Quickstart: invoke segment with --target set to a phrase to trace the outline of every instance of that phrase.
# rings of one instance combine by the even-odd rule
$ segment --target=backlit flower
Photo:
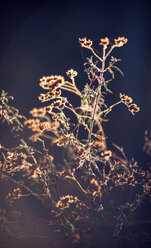
[[[124,37],[119,37],[116,39],[114,39],[115,45],[119,47],[121,47],[125,44],[127,43],[128,39]]]

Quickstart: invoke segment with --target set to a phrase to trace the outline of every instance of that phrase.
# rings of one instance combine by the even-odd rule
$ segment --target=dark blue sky
[[[79,72],[77,79],[77,85],[81,90],[87,81],[87,78],[83,71],[84,58],[89,55],[85,51],[81,49],[78,43],[78,37],[84,37],[91,38],[97,46],[100,38],[107,36],[112,39],[122,36],[128,37],[128,43],[123,47],[115,51],[114,56],[123,60],[119,64],[124,74],[124,78],[116,73],[116,77],[111,88],[115,93],[111,102],[117,101],[119,96],[119,92],[125,93],[132,97],[136,103],[140,106],[141,110],[134,118],[124,106],[118,107],[110,116],[110,122],[106,124],[105,130],[109,143],[115,143],[124,147],[130,159],[134,155],[135,159],[142,161],[144,156],[142,152],[143,138],[145,129],[151,128],[151,62],[150,57],[151,53],[150,42],[151,36],[150,32],[151,28],[150,5],[145,1],[93,1],[38,1],[34,2],[30,1],[11,2],[5,1],[1,7],[0,24],[1,37],[0,40],[0,68],[1,88],[7,91],[16,98],[14,103],[21,113],[27,115],[28,111],[39,105],[38,97],[41,92],[39,85],[39,80],[42,76],[46,76],[52,74],[60,74],[64,76],[68,69],[73,68]],[[73,97],[73,101],[77,104],[77,98]]]

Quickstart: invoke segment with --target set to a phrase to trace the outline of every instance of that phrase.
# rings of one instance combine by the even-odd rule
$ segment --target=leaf
[[[113,68],[119,72],[122,76],[124,76],[123,72],[116,66],[112,65],[112,69]]]

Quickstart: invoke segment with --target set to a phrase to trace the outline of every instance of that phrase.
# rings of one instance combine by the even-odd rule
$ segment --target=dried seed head
[[[80,43],[82,47],[89,48],[91,48],[93,41],[89,40],[91,39],[87,40],[86,38],[87,37],[83,38],[79,38],[79,43]]]
[[[132,103],[133,99],[130,97],[124,94],[121,94],[120,92],[120,97],[123,102],[127,104],[128,104]]]
[[[46,109],[45,108],[41,108],[37,109],[38,108],[34,108],[29,112],[31,113],[33,117],[42,117],[46,115]]]
[[[111,156],[112,156],[112,152],[110,150],[106,150],[108,151],[101,152],[101,156],[106,160],[108,161]]]
[[[40,85],[43,89],[50,90],[54,90],[58,88],[65,83],[65,80],[63,76],[59,75],[52,75],[50,76],[44,77],[40,79]]]
[[[128,39],[123,37],[119,37],[116,39],[114,39],[115,44],[117,47],[121,47],[125,44],[127,43]]]
[[[102,41],[98,44],[104,46],[105,48],[106,49],[109,44],[109,39],[106,37],[99,40]]]
[[[140,110],[140,108],[135,104],[131,104],[128,109],[134,116],[135,112],[139,112]]]
[[[71,69],[66,72],[66,73],[68,77],[72,79],[76,76],[77,76],[78,72],[77,74],[77,71],[75,71],[72,69]]]

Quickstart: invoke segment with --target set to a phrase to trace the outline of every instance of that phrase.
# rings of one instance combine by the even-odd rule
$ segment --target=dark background
[[[42,91],[39,85],[39,79],[43,76],[57,74],[65,76],[65,72],[71,68],[78,70],[77,85],[79,89],[83,89],[84,84],[88,81],[87,77],[83,71],[84,69],[83,64],[86,58],[90,54],[80,47],[78,40],[79,37],[87,37],[94,41],[94,48],[101,49],[98,45],[100,38],[109,37],[112,41],[119,36],[124,36],[128,38],[128,43],[123,47],[115,50],[113,54],[116,58],[120,58],[123,60],[118,63],[124,74],[123,78],[118,72],[110,87],[114,94],[109,96],[109,102],[113,103],[118,101],[120,92],[124,93],[132,97],[134,101],[142,110],[134,116],[129,112],[125,106],[118,106],[109,116],[110,121],[104,125],[104,129],[107,136],[109,147],[113,143],[123,147],[129,159],[133,157],[137,160],[140,165],[145,167],[148,159],[142,150],[144,142],[144,134],[145,130],[151,128],[151,55],[151,28],[150,5],[148,1],[80,1],[59,1],[27,1],[13,2],[5,1],[0,7],[0,89],[3,89],[15,98],[13,105],[20,110],[21,115],[29,116],[28,113],[33,107],[40,107],[41,103],[39,102],[38,97]],[[0,137],[0,143],[11,143],[7,130],[1,126]],[[73,105],[78,105],[78,98],[69,96],[73,101]]]
[[[84,50],[86,49],[81,49],[77,38],[84,37],[91,38],[94,42],[94,47],[101,49],[97,45],[102,37],[109,37],[112,41],[119,36],[124,36],[128,38],[128,43],[123,47],[115,50],[114,56],[123,60],[118,63],[125,76],[123,77],[116,72],[116,78],[109,87],[116,93],[109,97],[111,103],[116,102],[119,98],[119,92],[125,93],[132,97],[136,103],[140,106],[141,110],[134,118],[125,106],[119,106],[110,114],[110,120],[106,125],[105,130],[109,143],[115,143],[124,147],[130,159],[133,155],[136,160],[143,161],[144,157],[142,150],[144,140],[144,131],[151,127],[151,106],[150,94],[151,90],[150,31],[151,26],[150,17],[150,4],[145,1],[97,1],[92,1],[32,1],[10,2],[6,1],[1,5],[0,26],[0,81],[1,89],[7,90],[9,94],[15,97],[14,105],[20,109],[20,113],[26,115],[33,107],[40,106],[38,97],[42,91],[39,85],[39,80],[43,75],[59,74],[65,76],[65,72],[72,67],[79,72],[77,79],[77,85],[79,89],[83,89],[83,85],[88,82],[87,77],[83,71],[83,66],[86,56],[91,55]],[[1,133],[2,139],[8,137]],[[77,103],[78,99],[74,97],[72,99]]]
[[[83,73],[85,58],[91,54],[80,48],[78,41],[78,37],[84,37],[91,38],[98,49],[97,45],[102,37],[109,37],[112,41],[119,36],[124,36],[128,38],[128,43],[123,47],[118,49],[112,54],[123,61],[118,63],[125,76],[123,77],[116,72],[116,78],[110,86],[116,95],[109,96],[112,104],[119,99],[119,92],[125,93],[132,97],[136,103],[140,106],[141,110],[134,118],[125,106],[118,106],[110,115],[110,121],[106,125],[105,130],[109,143],[115,143],[124,147],[129,159],[133,156],[142,163],[144,158],[142,150],[144,139],[144,131],[151,127],[151,106],[150,94],[151,90],[150,31],[151,26],[150,9],[150,4],[146,1],[97,1],[92,1],[30,1],[12,2],[6,1],[1,4],[0,27],[0,87],[15,97],[14,105],[20,109],[20,113],[26,115],[33,107],[40,106],[38,97],[42,91],[39,85],[39,80],[43,75],[59,74],[65,76],[65,73],[68,69],[73,68],[78,71],[77,84],[78,88],[83,90],[83,86],[87,81],[87,76]],[[8,139],[4,132],[1,135],[1,139]],[[73,101],[77,102],[78,98],[72,97]]]

